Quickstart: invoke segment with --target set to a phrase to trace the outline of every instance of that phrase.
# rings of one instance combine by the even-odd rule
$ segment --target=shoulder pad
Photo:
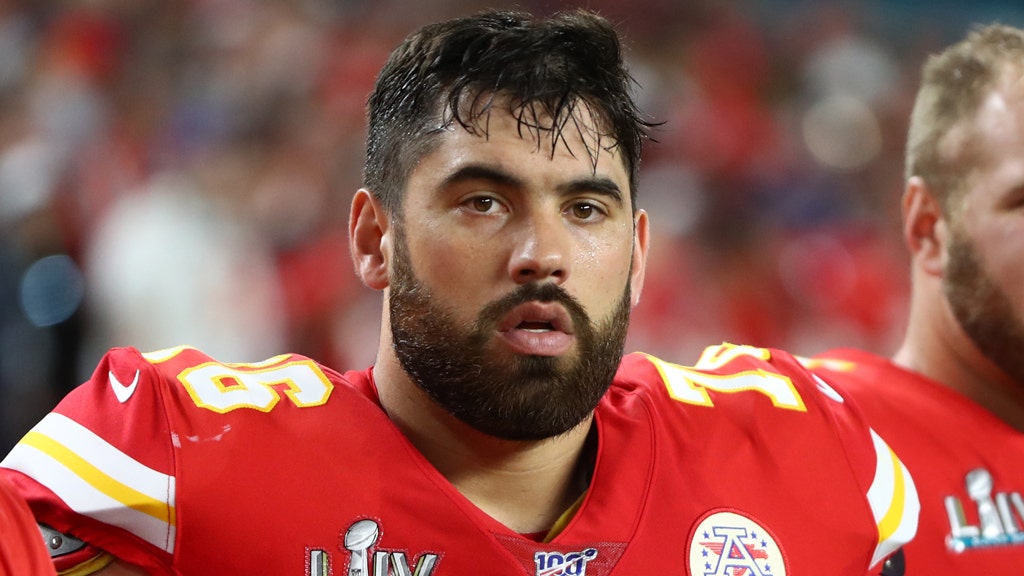
[[[113,557],[107,553],[83,541],[43,524],[38,524],[41,533],[46,547],[57,571],[61,576],[86,576],[94,573],[104,568],[113,561]]]
[[[43,524],[39,524],[39,528],[45,544],[51,558],[62,556],[73,553],[86,547],[84,542],[74,537],[60,532],[50,527]]]

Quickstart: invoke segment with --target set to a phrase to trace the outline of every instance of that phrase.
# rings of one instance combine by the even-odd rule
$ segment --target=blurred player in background
[[[927,62],[911,120],[906,155],[906,185],[903,197],[904,236],[912,255],[912,305],[903,343],[891,360],[855,350],[832,350],[810,361],[820,375],[852,392],[875,428],[889,440],[913,472],[922,500],[921,531],[905,553],[912,574],[993,574],[1024,567],[1024,287],[1024,31],[1000,25],[979,28]]]
[[[254,364],[222,363],[189,346],[142,354],[132,347],[110,350],[90,380],[62,400],[4,459],[0,471],[27,497],[47,534],[75,536],[85,544],[73,553],[110,573],[358,575],[689,574],[901,574],[900,563],[888,561],[914,533],[918,508],[913,483],[899,460],[842,397],[783,352],[730,344],[709,348],[694,369],[623,350],[631,309],[639,302],[649,246],[649,216],[636,206],[640,152],[650,126],[637,108],[618,35],[608,21],[587,11],[574,11],[539,20],[516,12],[493,12],[426,26],[393,51],[370,97],[365,185],[352,200],[349,236],[356,271],[364,284],[385,294],[376,366],[342,374],[302,356],[285,354]],[[61,570],[84,566],[63,555],[54,556]]]

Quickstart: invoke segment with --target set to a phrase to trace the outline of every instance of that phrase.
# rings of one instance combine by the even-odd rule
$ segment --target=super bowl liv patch
[[[977,511],[978,525],[967,523],[963,505],[960,499],[951,495],[945,497],[944,503],[950,526],[950,532],[946,539],[947,548],[958,553],[975,548],[1024,544],[1024,535],[1020,523],[1024,518],[1024,500],[1019,492],[994,492],[994,479],[986,468],[976,468],[965,474],[965,486],[968,498],[974,503]]]

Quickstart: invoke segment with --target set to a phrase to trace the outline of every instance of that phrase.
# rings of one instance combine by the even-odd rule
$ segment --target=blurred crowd
[[[554,1],[401,0],[0,0],[0,454],[89,372],[107,347],[129,345],[150,351],[187,342],[225,361],[253,361],[284,351],[301,352],[340,369],[365,367],[376,349],[379,295],[358,285],[347,253],[346,228],[349,199],[361,182],[365,99],[386,53],[412,29],[429,21],[498,5],[547,12],[572,5]],[[705,345],[725,341],[780,347],[808,355],[840,343],[887,353],[898,339],[906,304],[907,262],[898,227],[904,133],[921,62],[931,52],[962,35],[974,22],[1022,23],[1024,15],[1012,2],[757,0],[591,0],[583,3],[613,19],[625,33],[641,105],[659,125],[645,154],[639,202],[651,213],[655,232],[646,288],[626,346],[690,364]]]

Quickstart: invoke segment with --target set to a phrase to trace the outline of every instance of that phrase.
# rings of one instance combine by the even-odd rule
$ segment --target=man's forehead
[[[449,109],[443,114],[442,129],[449,137],[460,132],[486,140],[513,135],[517,138],[533,144],[539,153],[546,153],[552,158],[559,154],[568,154],[575,158],[588,161],[593,171],[597,171],[599,164],[615,161],[628,173],[629,167],[616,140],[602,114],[582,99],[566,102],[556,109],[540,101],[520,102],[507,95],[480,94],[473,98],[463,96],[457,116]]]
[[[964,132],[961,145],[985,149],[1012,146],[1016,147],[1024,144],[1024,80],[1017,74],[1010,76],[1005,76],[989,90],[982,100],[972,122],[967,122],[957,128]]]

